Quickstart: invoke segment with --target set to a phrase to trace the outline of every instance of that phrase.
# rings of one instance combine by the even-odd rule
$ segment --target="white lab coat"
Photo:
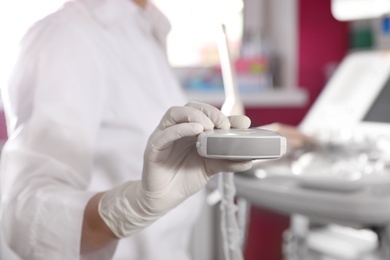
[[[78,259],[83,212],[87,202],[95,192],[105,190],[131,179],[141,179],[143,153],[148,137],[157,125],[161,117],[170,106],[186,104],[186,100],[168,64],[163,46],[169,27],[161,13],[151,4],[144,11],[129,0],[79,0],[66,3],[64,7],[36,24],[22,40],[20,57],[7,88],[2,90],[10,138],[2,151],[1,188],[4,214],[2,220],[3,232],[9,244],[23,259],[34,260]],[[188,260],[188,246],[191,230],[202,204],[203,193],[198,193],[138,234],[119,241],[113,259]],[[83,257],[82,259],[110,259],[115,248],[108,247],[97,254]]]

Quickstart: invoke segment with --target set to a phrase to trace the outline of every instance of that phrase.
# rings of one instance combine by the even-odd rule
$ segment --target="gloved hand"
[[[248,170],[252,165],[252,161],[234,161],[205,158],[198,155],[196,148],[196,141],[197,135],[206,130],[211,130],[215,128],[223,129],[234,128],[247,128],[251,125],[248,117],[240,116],[225,117],[217,108],[206,104],[191,102],[183,107],[173,107],[168,110],[155,130],[150,137],[144,155],[144,161],[142,177],[142,181],[130,181],[105,193],[99,203],[99,214],[117,237],[125,237],[135,233],[147,226],[189,197],[204,187],[214,174],[220,172],[236,172]]]

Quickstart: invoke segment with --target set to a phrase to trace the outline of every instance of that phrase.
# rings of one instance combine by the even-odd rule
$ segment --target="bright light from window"
[[[233,58],[237,56],[239,51],[243,28],[242,9],[243,5],[241,0],[154,0],[155,4],[166,14],[172,25],[172,29],[167,40],[168,56],[171,63],[174,67],[199,66],[207,66],[219,64],[219,58],[216,43],[220,22],[223,22],[226,26],[231,47],[231,51]]]

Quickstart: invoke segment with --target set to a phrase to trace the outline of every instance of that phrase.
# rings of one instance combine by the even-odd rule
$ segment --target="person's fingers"
[[[302,132],[296,127],[278,123],[268,124],[270,125],[261,126],[261,128],[277,132],[287,138],[288,147],[292,149],[301,148],[307,148],[315,146],[319,143],[314,137],[309,136]]]
[[[230,122],[229,120],[220,110],[213,106],[207,104],[195,102],[190,102],[185,106],[193,108],[202,112],[209,118],[211,119],[215,126],[215,128],[222,129],[229,129],[230,127]]]
[[[214,128],[214,124],[212,120],[204,113],[200,110],[185,106],[181,107],[172,107],[166,112],[159,125],[159,129],[162,130],[173,126],[178,124],[187,123],[197,123],[203,126],[204,130],[211,130]]]
[[[259,127],[261,128],[265,128],[264,129],[273,131],[277,132],[281,131],[282,125],[279,123],[273,123],[271,124],[264,125]],[[285,126],[284,128],[286,128]]]
[[[249,117],[242,115],[233,115],[228,117],[231,125],[231,128],[244,129],[249,128],[251,124],[251,121]]]
[[[152,143],[153,147],[157,150],[163,150],[165,149],[171,145],[176,141],[185,137],[197,136],[197,135],[201,133],[204,129],[203,125],[202,125],[198,123],[186,123],[184,124],[177,124],[163,130],[155,135]]]
[[[209,171],[208,174],[213,175],[220,172],[241,172],[246,171],[252,168],[253,164],[253,160],[237,161],[229,160],[211,159],[207,159],[208,163],[208,167]]]
[[[289,149],[292,150],[290,149],[295,149],[302,148],[304,145],[304,143],[302,139],[292,138],[287,138],[287,144]]]

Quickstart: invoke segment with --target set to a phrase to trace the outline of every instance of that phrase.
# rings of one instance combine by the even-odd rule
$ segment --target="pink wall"
[[[256,126],[271,123],[276,121],[294,125],[298,124],[303,118],[306,113],[321,91],[326,81],[326,66],[333,63],[339,63],[348,51],[348,24],[336,21],[332,16],[330,10],[330,0],[298,0],[299,4],[299,36],[298,51],[299,55],[298,70],[298,77],[299,85],[306,89],[309,93],[310,100],[306,107],[300,108],[269,108],[247,109],[246,113],[252,120],[252,126]],[[257,207],[252,207],[251,220],[245,252],[245,260],[277,260],[282,259],[281,248],[282,234],[289,224],[289,217]]]

